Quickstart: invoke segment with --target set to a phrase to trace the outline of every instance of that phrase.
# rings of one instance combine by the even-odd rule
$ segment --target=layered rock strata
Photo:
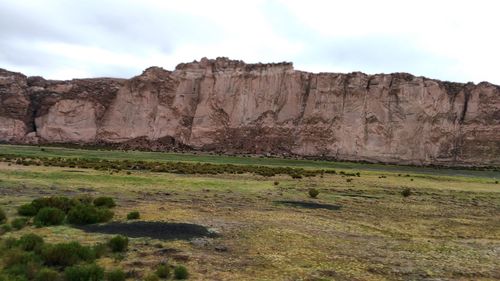
[[[444,82],[403,73],[368,75],[358,72],[346,74],[334,73],[311,73],[294,70],[292,63],[262,64],[250,64],[225,58],[205,59],[178,65],[173,72],[156,67],[147,68],[141,75],[128,79],[99,78],[56,81],[0,70],[0,141],[18,143],[126,144],[132,147],[143,147],[162,150],[177,147],[233,153],[270,154],[326,157],[331,159],[410,164],[465,165],[500,165],[500,87],[489,83],[467,84]]]

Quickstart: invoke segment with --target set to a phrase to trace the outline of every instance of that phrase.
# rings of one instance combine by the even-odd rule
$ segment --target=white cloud
[[[59,0],[37,1],[3,0],[0,4],[0,67],[35,75],[64,79],[75,77],[109,76],[128,77],[138,74],[147,66],[156,65],[171,69],[178,63],[209,57],[226,56],[251,62],[293,61],[300,70],[341,72],[358,71],[373,73],[401,71],[441,79],[465,82],[487,80],[500,84],[495,70],[500,63],[500,39],[495,33],[500,21],[496,14],[500,7],[497,1],[432,1],[426,0],[415,2],[390,0],[372,1],[269,0],[247,1],[213,1],[109,0],[67,1]]]

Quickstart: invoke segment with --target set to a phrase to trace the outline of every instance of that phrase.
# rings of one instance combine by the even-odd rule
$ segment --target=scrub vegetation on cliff
[[[186,266],[189,280],[461,280],[499,280],[500,212],[500,173],[494,170],[482,171],[441,169],[317,161],[140,152],[103,151],[49,147],[37,147],[1,145],[0,150],[0,206],[6,217],[0,230],[0,243],[14,248],[8,251],[24,256],[17,243],[31,233],[40,236],[48,247],[75,241],[91,250],[107,248],[108,252],[100,257],[79,261],[67,270],[44,268],[42,274],[68,276],[93,272],[100,278],[126,278],[130,280],[153,278],[159,274],[175,278],[173,265]],[[89,205],[98,208],[112,208],[114,215],[110,223],[101,225],[75,226],[68,224],[36,227],[30,218],[21,225],[18,210],[35,211],[30,206],[38,198],[52,196],[74,198],[101,198]],[[218,167],[230,164],[247,169],[242,173],[179,173],[149,169],[132,169],[108,167],[104,169],[75,165],[37,165],[38,161],[55,158],[76,163],[134,163],[138,161],[166,165],[173,163],[209,163]],[[335,170],[336,174],[323,172],[311,177],[293,178],[286,173],[263,176],[249,168],[263,166],[286,170],[293,168],[306,171]],[[113,253],[106,245],[117,228],[129,231],[138,225],[142,233],[128,237],[127,251]],[[165,231],[169,234],[185,234],[160,237],[148,235],[148,229]],[[217,235],[191,236],[186,233],[193,230],[206,231]],[[139,220],[128,221],[127,217],[130,212],[140,212]],[[6,262],[0,264],[2,274],[9,274]],[[309,196],[311,188],[318,191],[316,199]],[[161,266],[166,263],[172,266],[169,273]],[[68,214],[73,207],[69,204],[62,214]]]

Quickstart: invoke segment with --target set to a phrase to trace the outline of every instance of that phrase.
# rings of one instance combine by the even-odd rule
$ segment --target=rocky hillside
[[[141,75],[128,79],[97,78],[66,81],[46,80],[40,77],[30,77],[0,69],[0,141],[18,143],[76,143],[120,145],[126,147],[145,147],[158,150],[176,147],[236,153],[275,154],[328,157],[334,159],[410,164],[469,165],[500,165],[500,87],[489,83],[465,84],[438,81],[403,73],[368,75],[359,72],[347,74],[331,73],[311,73],[294,70],[291,63],[265,64],[250,64],[225,58],[205,59],[178,65],[173,72],[156,67],[147,68]]]

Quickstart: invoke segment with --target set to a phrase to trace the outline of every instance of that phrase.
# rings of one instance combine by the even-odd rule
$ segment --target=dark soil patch
[[[157,239],[171,240],[178,239],[187,240],[199,237],[212,237],[216,236],[215,233],[211,232],[205,227],[200,225],[184,223],[149,222],[141,221],[126,223],[114,222],[106,224],[98,224],[82,226],[77,227],[87,232],[124,235],[132,238],[147,237]]]
[[[323,209],[334,210],[338,210],[342,207],[340,205],[336,205],[319,203],[303,201],[297,201],[282,200],[278,201],[273,201],[276,203],[295,207],[311,209]]]

